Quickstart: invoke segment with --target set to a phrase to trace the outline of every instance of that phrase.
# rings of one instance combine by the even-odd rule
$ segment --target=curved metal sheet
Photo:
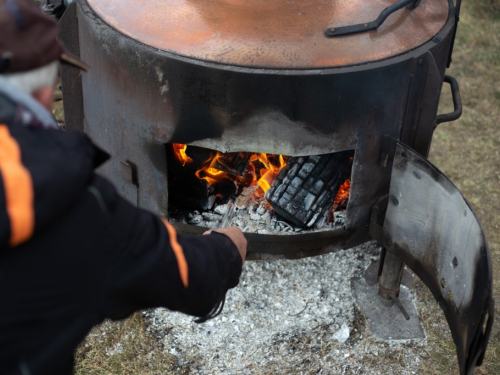
[[[411,11],[406,8],[391,15],[379,29],[365,33],[329,39],[323,34],[327,28],[369,22],[376,18],[382,10],[399,0],[320,0],[300,1],[278,0],[152,0],[145,1],[128,0],[87,0],[88,4],[104,21],[125,35],[158,49],[201,60],[248,67],[287,68],[320,68],[346,66],[380,60],[409,51],[432,39],[444,26],[449,16],[449,0],[422,0],[419,6]]]
[[[474,213],[467,202],[455,186],[438,170],[429,162],[404,145],[398,143],[395,154],[388,203],[383,228],[383,245],[389,250],[401,256],[406,264],[425,282],[444,311],[456,345],[461,374],[471,374],[474,366],[479,365],[484,355],[493,318],[492,283],[491,261],[488,246],[481,227]],[[484,327],[487,315],[489,315],[488,324]]]

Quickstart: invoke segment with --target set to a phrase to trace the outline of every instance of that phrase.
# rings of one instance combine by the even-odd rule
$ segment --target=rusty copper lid
[[[158,49],[193,58],[220,63],[251,67],[286,68],[321,68],[351,65],[379,60],[411,50],[428,41],[440,31],[447,21],[449,10],[448,0],[422,0],[419,6],[411,11],[405,8],[391,15],[379,29],[370,32],[340,37],[328,38],[323,34],[327,28],[363,23],[375,20],[383,9],[397,2],[397,0],[184,0],[87,0],[92,9],[107,23],[125,35]]]

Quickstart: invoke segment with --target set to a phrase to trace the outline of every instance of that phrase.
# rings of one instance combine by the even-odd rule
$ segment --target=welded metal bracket
[[[494,304],[492,297],[492,271],[489,249],[482,228],[469,204],[455,186],[436,168],[427,160],[405,145],[397,143],[394,156],[389,195],[378,202],[373,208],[369,234],[391,253],[397,255],[429,288],[445,314],[456,346],[461,375],[471,374],[475,366],[481,365],[486,349],[493,322]]]
[[[381,26],[390,15],[399,10],[407,6],[411,11],[417,7],[421,0],[400,0],[400,1],[384,9],[377,18],[376,20],[370,22],[347,26],[338,27],[330,28],[325,31],[325,35],[328,37],[332,37],[356,34],[369,31],[374,30]]]

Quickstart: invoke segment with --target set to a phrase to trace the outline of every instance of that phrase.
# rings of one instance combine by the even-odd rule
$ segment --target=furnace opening
[[[184,223],[214,229],[234,225],[249,233],[272,234],[327,230],[345,225],[345,211],[348,204],[351,180],[351,172],[354,156],[353,150],[327,154],[295,157],[293,156],[244,152],[225,153],[200,147],[180,144],[167,144],[168,188],[168,206],[170,219]]]

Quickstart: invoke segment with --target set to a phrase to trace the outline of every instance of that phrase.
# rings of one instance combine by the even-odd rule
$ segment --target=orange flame
[[[207,181],[211,185],[226,178],[231,178],[229,174],[223,171],[219,170],[214,167],[218,159],[222,158],[224,156],[219,152],[217,152],[216,156],[207,160],[204,164],[195,174],[198,178]]]
[[[249,186],[257,185],[265,192],[269,189],[281,169],[287,165],[283,155],[279,155],[260,153],[256,153],[251,156],[247,171],[247,175],[253,176],[253,180],[251,181]],[[212,156],[202,164],[201,168],[197,170],[195,174],[198,178],[206,181],[211,185],[224,179],[228,179],[237,180],[241,183],[248,184],[248,180],[244,181],[246,177],[235,176],[215,168],[217,163],[224,165],[224,154],[217,152],[215,156]],[[173,144],[173,148],[176,156],[183,166],[192,161],[192,159],[186,155],[186,151],[187,145],[181,144]],[[260,169],[260,178],[255,172]]]
[[[283,155],[268,155],[264,153],[256,153],[251,156],[247,172],[254,176],[249,186],[257,185],[265,192],[269,189],[280,170],[286,165]],[[206,180],[209,184],[213,184],[218,181],[227,178],[243,182],[244,178],[237,176],[233,176],[225,172],[218,170],[215,166],[218,160],[220,164],[224,165],[223,161],[224,155],[218,151],[216,156],[206,161],[205,165],[195,173],[198,178]],[[255,170],[260,166],[260,178],[257,177]]]
[[[279,172],[283,167],[287,165],[284,159],[283,155],[279,155],[278,159],[279,165],[273,164],[269,157],[273,156],[276,157],[276,155],[269,155],[263,153],[252,155],[250,162],[257,161],[261,162],[265,166],[260,171],[261,178],[257,180],[255,176],[255,181],[251,184],[252,186],[256,184],[265,192],[269,189]]]
[[[187,147],[187,145],[183,144],[173,144],[172,143],[174,152],[177,157],[184,167],[187,163],[192,162],[192,159],[188,156],[187,156],[185,152]]]

